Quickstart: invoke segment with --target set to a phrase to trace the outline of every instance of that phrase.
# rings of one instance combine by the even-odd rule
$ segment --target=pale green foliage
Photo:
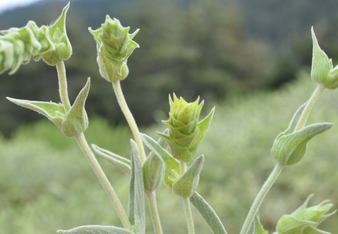
[[[329,59],[325,52],[321,49],[319,45],[313,29],[311,27],[311,31],[313,43],[313,52],[312,61],[311,76],[312,80],[318,83],[323,84],[324,84],[326,88],[331,89],[336,89],[338,86],[338,66],[334,67],[333,69],[332,59]]]
[[[87,82],[84,88],[80,92],[77,97],[73,105],[70,110],[66,113],[63,105],[51,102],[44,102],[24,100],[11,98],[6,98],[10,101],[18,105],[35,111],[43,115],[53,122],[67,137],[74,137],[87,129],[89,123],[87,114],[84,107],[89,92],[90,86],[90,79],[88,78]]]
[[[57,21],[51,26],[43,26],[39,28],[34,21],[29,21],[25,27],[19,28],[11,28],[0,32],[3,34],[0,38],[0,74],[11,68],[10,74],[14,74],[19,68],[21,64],[25,64],[29,62],[32,56],[36,62],[42,57],[47,64],[54,66],[56,63],[69,58],[72,52],[72,48],[68,39],[66,32],[65,24],[66,14],[69,7],[69,3],[63,10],[61,15]]]

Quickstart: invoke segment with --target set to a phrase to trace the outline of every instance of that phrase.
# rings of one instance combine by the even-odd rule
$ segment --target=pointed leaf
[[[31,101],[27,100],[17,99],[7,97],[8,100],[18,105],[37,112],[43,115],[53,122],[57,127],[61,129],[61,125],[66,116],[64,108],[61,104],[58,104],[51,102]]]
[[[144,193],[144,189],[142,169],[142,164],[140,158],[140,154],[137,145],[135,141],[131,140],[132,151],[131,158],[131,176],[129,192],[130,192],[129,197],[129,220],[131,224],[135,227],[135,234],[145,234],[145,214]]]
[[[89,92],[90,86],[90,78],[88,78],[88,79],[85,86],[84,87],[80,92],[77,97],[75,101],[62,124],[62,130],[65,135],[69,137],[73,137],[83,132],[87,129],[89,123],[88,121],[88,117],[85,108],[85,103]]]
[[[198,123],[199,132],[197,137],[193,144],[190,148],[190,150],[194,156],[195,152],[196,153],[197,148],[199,144],[202,140],[203,139],[205,134],[209,128],[210,125],[214,115],[215,110],[215,106],[206,117]]]
[[[142,140],[147,147],[162,160],[163,160],[165,167],[164,179],[164,183],[170,188],[172,188],[172,185],[175,180],[178,179],[177,176],[179,173],[179,163],[161,146],[154,140],[150,137],[145,134],[140,134]]]
[[[113,164],[120,169],[129,175],[131,174],[131,169],[130,164],[131,166],[131,161],[125,158],[114,153],[99,147],[97,145],[93,144],[92,143],[92,147],[95,153],[104,159]]]
[[[283,215],[281,219],[278,221],[277,226],[277,230],[278,234],[302,234],[302,231],[305,227],[310,226],[314,226],[316,223],[310,221],[300,220],[296,219],[296,218],[289,215]]]
[[[70,1],[63,9],[63,10],[60,16],[55,22],[52,26],[49,26],[49,33],[51,41],[53,42],[55,46],[55,50],[50,52],[45,53],[42,57],[45,62],[49,65],[53,66],[57,64],[57,63],[61,61],[66,60],[70,57],[72,53],[72,49],[71,44],[68,38],[66,30],[66,17],[68,9],[70,5]]]
[[[201,172],[204,161],[204,155],[200,155],[200,156],[196,158],[186,172],[174,183],[172,188],[175,193],[184,198],[191,197],[196,190],[199,182],[200,172]]]
[[[85,225],[87,226],[82,226],[78,227],[68,230],[58,230],[57,233],[60,234],[133,234],[133,232],[132,232],[127,229],[111,226],[90,225]]]
[[[196,207],[210,227],[214,234],[227,234],[227,233],[220,219],[210,205],[205,201],[201,195],[196,192],[190,197],[190,199],[191,203]]]
[[[303,157],[306,152],[307,147],[307,143],[315,136],[331,128],[334,125],[330,123],[320,123],[316,124],[309,125],[301,129],[290,134],[285,135],[281,134],[277,137],[272,147],[271,153],[277,160],[277,161],[283,165],[291,165],[296,163]]]
[[[254,228],[254,233],[252,234],[267,234],[269,233],[265,230],[264,229],[261,223],[260,222],[259,216],[257,215],[255,219]]]
[[[154,191],[160,184],[163,178],[163,161],[151,151],[149,155],[143,165],[143,174],[144,186],[146,191]],[[160,137],[157,143],[164,148],[167,143],[164,139]],[[164,133],[168,133],[168,128]]]
[[[296,128],[300,118],[303,112],[303,111],[307,104],[307,102],[306,102],[298,108],[293,117],[291,121],[290,122],[289,127],[281,134],[289,134],[294,132]],[[307,121],[304,121],[304,125],[300,127],[302,127],[303,128],[306,122]]]

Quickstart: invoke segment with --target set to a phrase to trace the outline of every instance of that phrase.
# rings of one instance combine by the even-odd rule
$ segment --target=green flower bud
[[[332,212],[328,214],[327,212],[332,208],[333,204],[327,204],[328,200],[322,202],[319,205],[307,208],[306,207],[309,201],[313,195],[310,195],[306,200],[302,206],[298,208],[295,212],[290,215],[285,215],[281,217],[277,224],[277,234],[292,234],[296,233],[300,234],[323,233],[323,234],[328,233],[317,228],[317,227],[321,222],[330,216],[332,216],[336,211]]]
[[[53,66],[57,64],[57,63],[61,61],[66,60],[71,56],[72,52],[72,48],[66,32],[66,16],[70,3],[68,3],[64,8],[61,15],[52,26],[49,26],[49,36],[55,47],[55,50],[51,51],[47,53],[43,54],[42,58],[47,64]]]
[[[329,59],[325,52],[321,49],[319,45],[313,29],[311,27],[311,31],[313,43],[313,54],[312,59],[311,76],[312,80],[318,83],[325,85],[326,88],[331,89],[336,89],[338,86],[338,66],[334,67],[333,69],[332,59]]]
[[[177,159],[186,162],[190,162],[196,152],[198,145],[203,138],[206,132],[209,127],[214,113],[214,109],[210,112],[206,118],[199,122],[198,122],[201,110],[203,106],[203,101],[199,104],[199,97],[195,102],[191,103],[187,103],[183,98],[178,99],[175,94],[173,94],[174,102],[169,95],[170,109],[169,116],[169,120],[162,122],[169,126],[170,130],[168,135],[160,133],[157,133],[165,139],[168,143],[171,149],[173,157]]]
[[[97,44],[97,48],[98,54],[97,61],[100,71],[101,76],[105,79],[110,82],[114,81],[121,80],[127,77],[129,71],[127,65],[127,60],[136,48],[139,48],[139,46],[136,42],[132,40],[138,32],[140,30],[136,30],[133,34],[129,34],[129,27],[123,27],[120,22],[120,21],[114,18],[113,21],[107,14],[105,23],[99,29],[95,30],[89,29],[90,32],[93,36]]]

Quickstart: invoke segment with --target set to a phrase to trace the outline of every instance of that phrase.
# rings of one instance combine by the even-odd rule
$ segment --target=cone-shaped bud
[[[167,124],[170,128],[169,134],[157,133],[167,141],[171,149],[173,157],[177,159],[186,162],[190,162],[196,152],[198,145],[203,138],[206,132],[209,127],[214,113],[214,109],[210,112],[206,118],[199,122],[198,123],[201,110],[203,106],[203,101],[199,104],[199,97],[195,102],[191,103],[187,103],[182,97],[178,99],[175,94],[173,94],[174,102],[169,95],[170,108],[169,117],[168,121],[163,121],[163,123]]]
[[[292,165],[296,163],[302,159],[306,152],[307,148],[307,143],[315,136],[331,128],[334,125],[330,123],[320,123],[309,125],[300,129],[296,131],[295,129],[303,111],[306,103],[297,110],[292,119],[289,125],[288,129],[278,135],[275,140],[272,147],[271,152],[273,156],[280,164],[285,165]]]
[[[334,67],[333,69],[332,59],[329,59],[325,52],[321,49],[319,45],[313,29],[311,27],[311,31],[313,43],[313,54],[312,59],[311,76],[312,80],[318,83],[325,85],[326,88],[331,89],[336,89],[338,86],[338,66]]]
[[[110,82],[114,81],[121,80],[127,77],[129,70],[127,66],[127,60],[134,50],[140,46],[136,42],[132,40],[139,30],[137,30],[133,33],[129,35],[129,27],[123,27],[120,22],[120,21],[116,19],[111,19],[107,14],[105,23],[99,29],[95,30],[89,29],[90,32],[93,36],[97,44],[97,50],[98,54],[97,61],[99,68],[100,73],[103,78]]]
[[[53,66],[57,64],[57,63],[67,59],[71,56],[72,52],[72,47],[67,35],[66,28],[66,16],[70,3],[68,3],[64,8],[61,15],[60,16],[55,22],[52,26],[49,26],[49,36],[55,47],[55,50],[51,51],[47,53],[43,54],[42,58],[47,64]]]
[[[201,155],[200,156],[196,158],[186,172],[178,179],[174,183],[172,188],[175,193],[184,198],[191,197],[196,190],[199,182],[200,172],[201,172],[204,161],[204,157],[205,156]]]
[[[84,88],[80,92],[70,110],[66,113],[63,105],[50,102],[45,102],[24,100],[11,98],[6,97],[10,101],[18,105],[35,111],[43,115],[53,122],[66,136],[70,137],[74,137],[86,130],[88,126],[88,119],[87,114],[84,107],[88,94],[90,86],[90,77],[88,80]]]
[[[281,217],[277,224],[277,234],[292,234],[296,233],[301,234],[305,234],[320,233],[324,234],[328,233],[317,228],[320,223],[325,219],[334,214],[336,211],[329,213],[327,212],[332,208],[333,204],[328,203],[328,201],[324,201],[321,203],[319,205],[307,208],[307,204],[313,195],[310,195],[301,207],[298,208],[295,212],[290,215],[285,215]]]

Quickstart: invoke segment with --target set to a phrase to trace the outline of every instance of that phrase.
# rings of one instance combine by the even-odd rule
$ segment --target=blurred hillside
[[[208,102],[223,100],[224,98],[259,90],[275,89],[294,78],[298,69],[303,66],[310,66],[311,52],[310,26],[314,25],[320,43],[332,58],[338,57],[337,37],[336,30],[338,2],[333,0],[322,2],[313,0],[283,1],[253,0],[230,1],[212,0],[207,1],[177,0],[171,1],[137,0],[73,0],[71,4],[67,20],[67,31],[73,46],[73,56],[66,62],[71,100],[73,100],[88,76],[92,77],[92,86],[86,107],[90,116],[98,115],[108,118],[111,123],[124,123],[124,119],[115,100],[111,85],[101,78],[97,68],[95,43],[88,31],[87,27],[98,28],[103,23],[106,14],[119,19],[124,26],[131,25],[131,30],[142,29],[135,38],[142,48],[136,50],[129,60],[130,75],[122,84],[128,103],[139,124],[148,125],[163,117],[168,108],[168,94],[174,92],[190,101],[194,100],[199,95]],[[2,74],[0,81],[0,131],[7,136],[21,123],[34,121],[42,117],[35,113],[15,106],[4,99],[5,96],[35,100],[49,100],[58,101],[56,70],[40,62],[22,66],[15,75]],[[28,20],[34,20],[39,25],[48,24],[57,18],[67,1],[53,1],[47,0],[27,7],[5,12],[0,15],[0,29],[24,26]]]

